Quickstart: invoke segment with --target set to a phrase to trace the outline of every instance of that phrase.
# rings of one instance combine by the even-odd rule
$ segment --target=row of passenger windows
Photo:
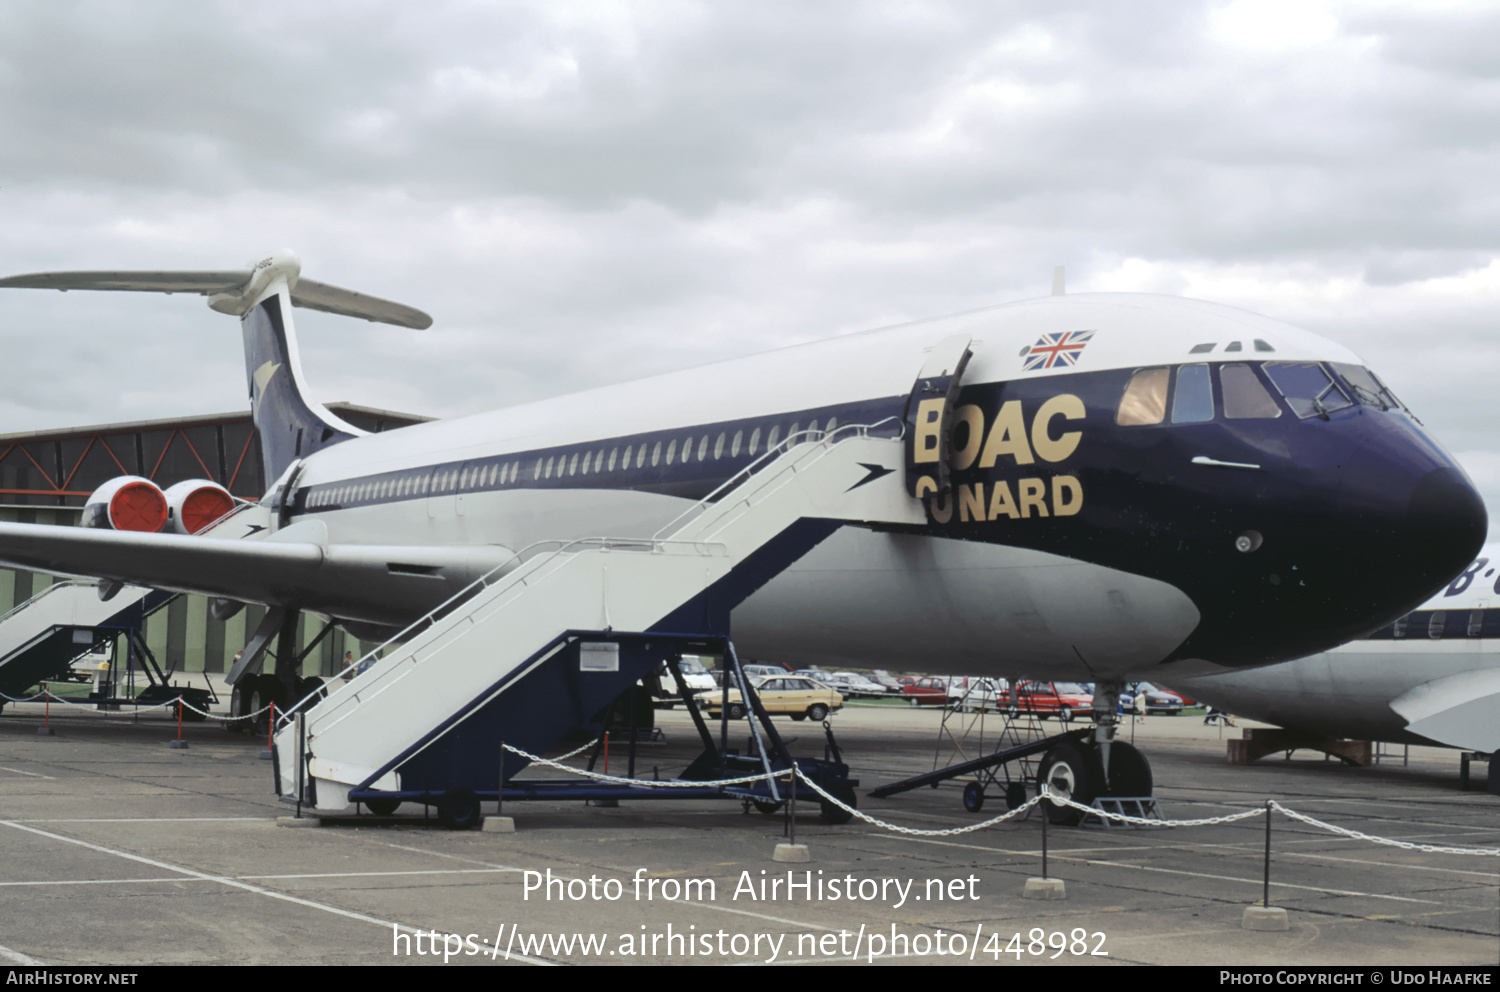
[[[1229,363],[1216,365],[1194,364],[1137,370],[1126,385],[1116,412],[1116,423],[1122,426],[1162,424],[1170,417],[1170,423],[1200,423],[1215,420],[1215,371],[1222,414],[1227,419],[1273,419],[1282,415],[1283,410],[1256,372],[1256,364]],[[1267,362],[1257,366],[1298,418],[1323,417],[1359,403],[1384,409],[1406,409],[1368,369],[1348,364],[1308,362]]]
[[[441,469],[434,473],[426,468],[383,480],[320,488],[310,495],[307,504],[310,509],[392,498],[413,497],[492,488],[516,483],[521,476],[537,481],[684,464],[708,462],[745,455],[753,457],[773,449],[782,438],[780,423],[764,432],[758,427],[747,433],[743,430],[670,439],[588,450],[536,458],[534,464],[517,460],[463,468]],[[784,437],[791,438],[800,431],[820,429],[816,419],[805,426],[794,421]],[[837,418],[829,417],[820,430],[831,433],[838,425]]]
[[[1402,639],[1419,638],[1440,639],[1493,637],[1500,636],[1500,609],[1475,609],[1466,611],[1421,611],[1410,614],[1371,635],[1371,639]]]

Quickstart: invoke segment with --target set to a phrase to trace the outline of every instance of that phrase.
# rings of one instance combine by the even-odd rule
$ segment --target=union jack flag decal
[[[1089,330],[1043,334],[1030,349],[1023,366],[1023,371],[1030,371],[1036,369],[1049,369],[1061,366],[1075,366],[1084,348],[1096,332]]]

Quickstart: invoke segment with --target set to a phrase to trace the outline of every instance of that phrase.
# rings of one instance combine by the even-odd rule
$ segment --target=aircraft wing
[[[260,539],[187,536],[30,524],[0,523],[0,564],[47,573],[99,578],[175,591],[275,606],[293,606],[341,618],[388,625],[404,625],[432,609],[513,555],[500,546],[413,547],[327,544],[324,525],[309,520]]]

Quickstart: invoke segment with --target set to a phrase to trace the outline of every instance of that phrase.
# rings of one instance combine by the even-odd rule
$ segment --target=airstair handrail
[[[830,431],[817,428],[810,428],[787,436],[702,498],[659,529],[652,537],[659,538],[680,528],[691,518],[702,513],[711,505],[799,444],[818,441],[834,444],[857,437],[869,437],[874,431],[893,423],[899,428],[891,437],[900,439],[904,434],[904,423],[900,417],[892,416],[868,425],[841,425]]]
[[[33,606],[47,596],[64,587],[89,586],[97,586],[97,580],[73,579],[67,579],[49,585],[40,592],[0,616],[0,625],[21,612]]]
[[[589,550],[662,553],[682,545],[701,555],[727,555],[726,547],[718,542],[680,541],[662,536],[679,527],[801,444],[817,441],[823,444],[820,457],[842,441],[870,436],[876,431],[895,424],[894,439],[904,436],[904,422],[894,415],[871,424],[840,425],[831,431],[812,428],[789,435],[648,538],[589,537],[565,541],[555,539],[538,541],[519,550],[331,678],[340,680],[346,673],[381,655],[390,646],[410,639],[456,605],[503,578],[525,583],[527,575],[519,575],[524,565],[528,576],[560,556]],[[370,690],[386,678],[395,677],[398,666],[392,666],[356,691],[350,682],[334,691],[316,690],[278,714],[278,728],[291,721],[295,714],[317,704],[320,693],[328,692],[326,700],[338,708],[348,700],[359,701],[358,692]],[[551,547],[549,554],[540,550]]]
[[[724,545],[713,542],[664,540],[652,538],[586,537],[566,541],[555,539],[538,541],[516,551],[508,558],[345,668],[329,679],[341,679],[346,672],[357,669],[367,661],[378,658],[385,649],[404,640],[428,626],[449,609],[496,581],[516,575],[522,565],[536,564],[530,571],[534,571],[560,556],[589,550],[658,553],[666,553],[674,548],[685,547],[702,556],[722,556],[728,552]],[[283,712],[278,712],[278,728],[291,720],[297,712],[307,708],[308,701],[319,698],[326,690],[319,689],[305,696]],[[329,699],[344,695],[345,686],[327,695]],[[555,546],[551,552],[543,554],[539,549]],[[515,580],[525,583],[525,575]]]

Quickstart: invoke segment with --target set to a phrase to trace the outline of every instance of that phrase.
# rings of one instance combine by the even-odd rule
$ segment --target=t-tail
[[[191,293],[206,295],[211,309],[240,317],[244,342],[247,382],[253,421],[261,439],[264,479],[274,481],[299,459],[334,444],[367,433],[343,421],[307,395],[301,370],[291,309],[301,307],[418,329],[430,327],[432,317],[413,308],[301,277],[301,262],[293,251],[285,250],[270,254],[242,269],[203,271],[102,271],[37,273],[0,279],[0,287]]]

